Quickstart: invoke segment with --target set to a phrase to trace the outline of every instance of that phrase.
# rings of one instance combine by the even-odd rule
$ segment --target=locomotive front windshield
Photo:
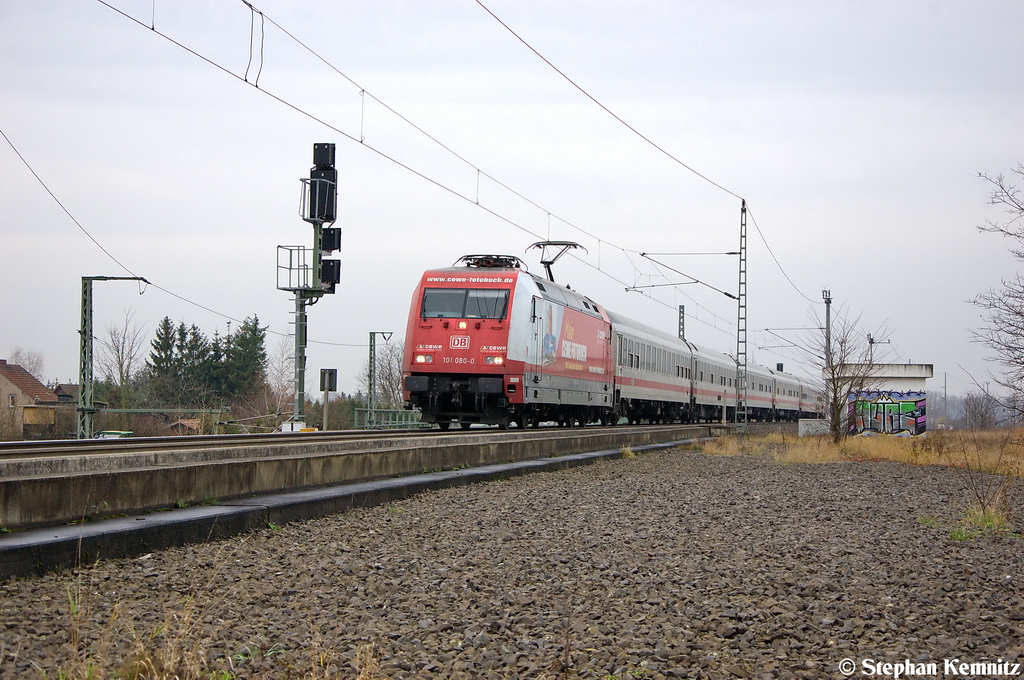
[[[421,314],[422,318],[502,319],[506,317],[510,290],[504,289],[430,288],[424,290]]]

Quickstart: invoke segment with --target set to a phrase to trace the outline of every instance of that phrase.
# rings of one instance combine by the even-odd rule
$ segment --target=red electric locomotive
[[[529,273],[515,256],[471,255],[459,259],[462,266],[425,272],[414,294],[406,336],[403,387],[408,406],[421,409],[424,422],[435,422],[444,430],[457,421],[464,429],[475,423],[524,426],[550,420],[570,425],[611,418],[613,403],[613,362],[611,324],[607,313],[589,298]]]
[[[569,426],[594,422],[613,423],[624,417],[631,422],[721,421],[735,417],[739,387],[734,358],[672,336],[603,309],[591,299],[550,281],[550,260],[541,260],[548,270],[549,280],[528,273],[517,257],[504,255],[469,255],[460,259],[461,266],[425,272],[414,294],[406,336],[403,377],[406,407],[421,409],[422,419],[448,430],[454,421],[466,429],[473,423],[526,426],[549,420]],[[794,419],[815,414],[818,393],[798,377],[752,364],[748,366],[746,403],[749,417],[760,420]],[[566,246],[565,242],[536,244]]]

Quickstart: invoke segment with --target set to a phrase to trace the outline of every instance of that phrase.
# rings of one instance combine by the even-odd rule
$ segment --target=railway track
[[[433,434],[437,434],[436,430],[411,429],[407,430],[327,431],[323,432],[185,436],[111,439],[55,440],[11,442],[0,442],[0,460],[39,457],[49,457],[119,453],[183,450],[200,448],[213,449],[252,445],[259,443],[286,444],[304,442],[317,442],[322,443],[367,440],[388,436],[395,439]]]
[[[18,531],[0,534],[0,579],[69,566],[100,558],[138,554],[162,547],[206,540],[273,524],[321,516],[355,507],[383,503],[419,492],[538,471],[555,470],[622,455],[625,447],[639,450],[712,435],[720,426],[663,426],[551,428],[506,431],[477,429],[462,433],[414,432],[360,432],[175,438],[168,440],[113,440],[77,442],[45,442],[3,447],[6,455],[0,462],[0,528]]]
[[[549,428],[516,430],[474,429],[459,433],[432,431],[368,431],[53,442],[34,442],[0,447],[0,526],[9,529],[51,525],[91,517],[157,510],[416,474],[426,471],[472,467],[647,445],[709,436],[722,426],[659,425],[640,427]]]
[[[602,427],[596,425],[583,428],[543,427],[539,428],[500,430],[492,428],[474,428],[469,430],[444,432],[434,429],[374,430],[354,430],[295,433],[269,433],[167,437],[143,437],[119,439],[52,440],[36,441],[0,442],[0,476],[4,461],[72,457],[137,454],[164,452],[204,450],[209,451],[237,449],[241,447],[307,445],[327,446],[337,444],[384,442],[389,444],[409,439],[432,437],[456,438],[493,435],[502,437],[524,435],[530,438],[572,436],[576,433],[593,431]],[[674,425],[618,426],[613,432],[643,431],[649,428],[666,427],[694,427],[701,431],[720,430],[725,427],[714,424],[690,425]]]

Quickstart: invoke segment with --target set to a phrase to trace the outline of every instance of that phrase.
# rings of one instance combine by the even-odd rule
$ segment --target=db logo
[[[458,336],[454,335],[450,337],[450,349],[470,349],[470,336]]]

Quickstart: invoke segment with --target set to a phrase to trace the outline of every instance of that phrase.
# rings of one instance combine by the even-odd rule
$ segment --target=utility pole
[[[294,431],[303,429],[305,396],[304,375],[306,362],[307,330],[306,307],[315,304],[324,294],[333,294],[340,279],[340,260],[323,259],[323,255],[340,249],[340,228],[323,227],[327,224],[333,224],[336,218],[337,174],[335,167],[335,143],[315,143],[313,149],[313,166],[308,179],[301,178],[303,186],[300,204],[300,217],[314,226],[313,245],[311,250],[303,246],[278,246],[278,289],[293,292],[295,305],[294,318],[295,346],[294,353],[294,385],[295,399],[291,421],[281,426]]]
[[[737,305],[738,310],[736,364],[735,423],[745,431],[747,424],[747,271],[747,209],[744,199],[741,203],[739,257],[739,275]]]
[[[377,423],[376,415],[377,399],[376,358],[375,341],[376,335],[380,335],[384,338],[385,343],[389,342],[392,332],[371,332],[369,334],[368,380],[367,411],[367,427],[374,427]]]
[[[831,308],[832,298],[829,290],[823,290],[822,296],[826,307],[825,324],[825,361],[827,373],[831,376],[832,362],[831,331]]]
[[[93,344],[93,304],[92,281],[129,280],[148,282],[144,277],[122,277],[92,276],[81,278],[81,311],[80,350],[79,399],[77,410],[77,439],[92,438],[94,430],[94,415],[97,411],[94,405]]]

